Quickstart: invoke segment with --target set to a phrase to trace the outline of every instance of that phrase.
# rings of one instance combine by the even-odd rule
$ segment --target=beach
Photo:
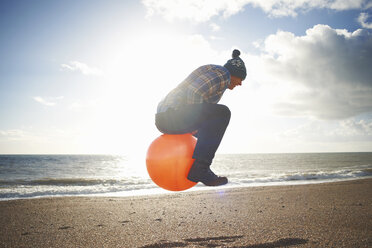
[[[256,248],[267,247],[372,247],[372,179],[363,179],[329,183],[281,186],[249,187],[229,189],[220,189],[216,188],[206,191],[186,192],[158,195],[123,197],[57,197],[0,201],[0,247],[252,247]]]

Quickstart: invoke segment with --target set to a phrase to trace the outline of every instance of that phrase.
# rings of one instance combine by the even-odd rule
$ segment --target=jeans
[[[199,161],[206,163],[210,165],[220,144],[230,120],[231,113],[228,107],[224,105],[218,104],[203,103],[201,104],[191,104],[182,106],[176,109],[169,109],[165,112],[156,114],[155,121],[156,126],[160,132],[168,134],[181,134],[190,133],[197,130],[196,136],[197,140],[196,146],[193,154],[193,158]]]

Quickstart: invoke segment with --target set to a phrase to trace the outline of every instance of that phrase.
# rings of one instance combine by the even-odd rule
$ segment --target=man
[[[246,70],[245,65],[240,57],[240,50],[234,50],[232,54],[232,59],[228,60],[224,66],[214,65],[205,65],[200,67],[195,70],[180,84],[174,89],[158,104],[156,117],[155,120],[157,128],[163,133],[172,134],[179,134],[192,133],[197,139],[196,147],[193,154],[194,162],[187,177],[190,181],[197,182],[201,182],[208,186],[217,186],[226,184],[228,181],[226,177],[221,177],[216,175],[211,171],[210,166],[229,123],[231,114],[229,109],[226,105],[217,104],[227,88],[231,90],[242,82],[246,77]]]

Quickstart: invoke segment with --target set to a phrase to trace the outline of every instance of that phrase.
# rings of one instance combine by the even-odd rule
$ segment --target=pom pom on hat
[[[232,75],[241,78],[243,81],[246,77],[246,68],[244,63],[242,59],[239,57],[240,55],[241,54],[239,50],[235,49],[232,53],[232,59],[228,60],[224,66],[230,73]]]
[[[241,54],[239,50],[235,49],[236,50],[233,50],[232,54],[232,58],[236,58],[240,56],[240,54]]]

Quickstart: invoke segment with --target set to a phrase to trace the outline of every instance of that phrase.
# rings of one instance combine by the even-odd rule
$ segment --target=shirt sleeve
[[[205,71],[196,71],[189,79],[190,83],[187,88],[186,95],[186,104],[196,104],[208,102],[209,103],[217,103],[225,90],[227,85],[229,81],[228,75],[222,71],[214,68],[214,67],[209,68],[205,68]]]
[[[208,83],[201,80],[196,80],[196,81],[190,84],[187,89],[187,99],[186,104],[196,104],[205,102],[205,97],[207,94],[209,90]]]

